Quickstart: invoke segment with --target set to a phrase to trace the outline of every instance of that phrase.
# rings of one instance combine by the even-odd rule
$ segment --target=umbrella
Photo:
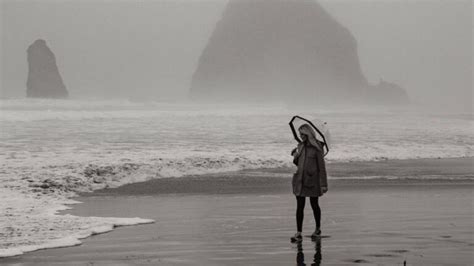
[[[314,122],[299,116],[294,116],[289,123],[292,132],[294,137],[298,142],[298,143],[302,142],[299,135],[297,131],[298,131],[299,127],[304,124],[308,124],[312,127],[316,134],[316,139],[321,142],[323,146],[323,150],[325,150],[324,155],[326,155],[329,151],[329,131],[327,127],[327,123],[325,122],[314,119],[312,119]]]

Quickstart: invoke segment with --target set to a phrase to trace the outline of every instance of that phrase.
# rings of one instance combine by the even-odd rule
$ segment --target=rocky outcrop
[[[27,97],[36,98],[68,98],[68,93],[57,67],[55,56],[46,44],[44,40],[39,39],[29,46],[27,50],[28,69],[27,92]]]
[[[315,1],[311,0],[230,0],[225,10],[199,60],[197,68],[192,79],[190,91],[191,97],[196,100],[213,101],[219,100],[230,101],[281,101],[317,103],[330,102],[364,102],[371,87],[362,73],[358,57],[356,40],[346,27],[340,24]]]
[[[404,104],[410,101],[408,96],[405,90],[397,84],[384,81],[380,80],[379,84],[370,86],[367,92],[369,102],[381,103]]]

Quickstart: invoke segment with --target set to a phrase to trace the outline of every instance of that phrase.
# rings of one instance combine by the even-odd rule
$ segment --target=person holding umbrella
[[[292,182],[293,192],[296,197],[297,203],[296,217],[297,227],[297,233],[291,238],[291,242],[299,242],[303,240],[301,235],[303,223],[304,211],[306,197],[309,197],[316,225],[316,228],[311,237],[316,238],[321,235],[321,210],[319,204],[319,197],[328,191],[327,176],[324,159],[324,147],[328,150],[324,137],[316,127],[306,119],[300,118],[310,123],[303,123],[298,129],[300,140],[296,135],[294,128],[293,119],[290,125],[294,134],[299,143],[297,147],[292,152],[294,165],[297,165],[297,171],[293,176]],[[316,130],[323,141],[317,140]]]

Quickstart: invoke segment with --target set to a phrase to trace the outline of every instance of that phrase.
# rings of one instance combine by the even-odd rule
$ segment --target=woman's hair
[[[308,142],[313,146],[322,152],[322,146],[320,142],[316,139],[316,134],[313,128],[308,124],[304,124],[299,127],[298,131],[302,134],[306,135],[308,138]]]

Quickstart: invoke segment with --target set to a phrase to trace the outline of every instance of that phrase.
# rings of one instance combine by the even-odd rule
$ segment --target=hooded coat
[[[315,147],[306,141],[298,144],[297,150],[294,155],[293,163],[297,166],[297,171],[293,176],[292,184],[293,188],[293,192],[296,196],[307,197],[319,197],[323,195],[322,188],[328,188],[327,180],[327,176],[323,154],[322,150]]]

